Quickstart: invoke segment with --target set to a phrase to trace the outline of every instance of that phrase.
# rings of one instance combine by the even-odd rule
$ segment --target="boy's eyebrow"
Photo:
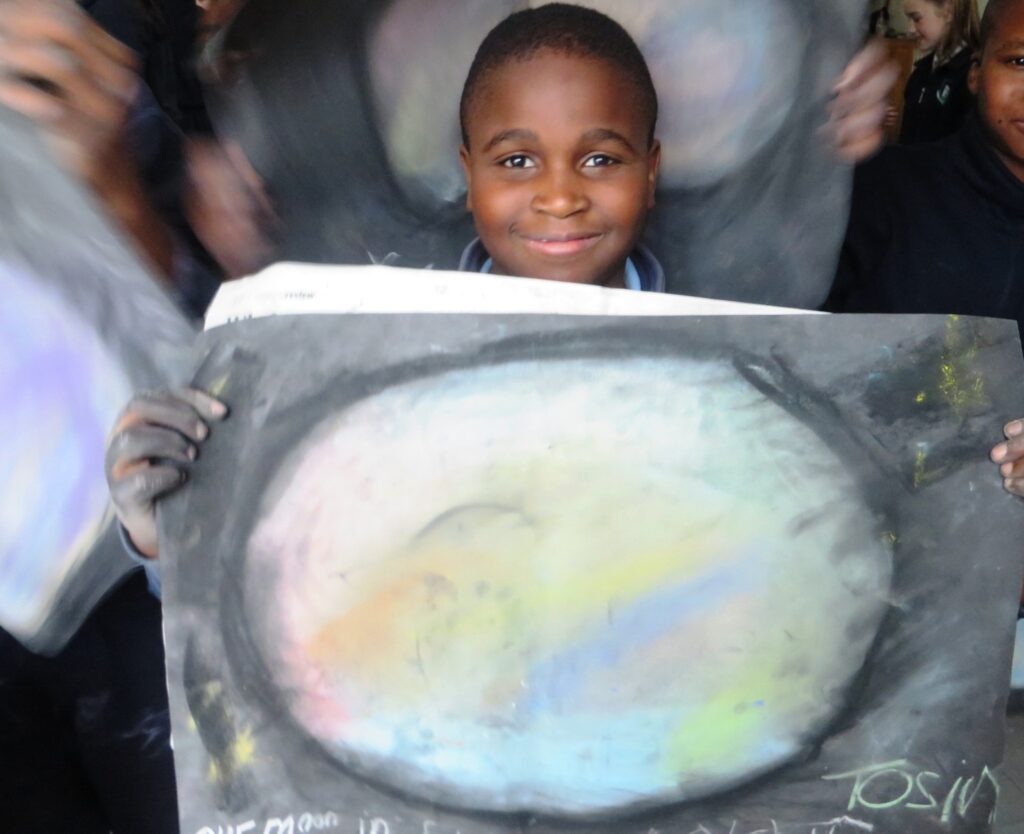
[[[595,128],[585,133],[582,138],[583,143],[596,143],[604,141],[613,141],[624,145],[633,153],[637,152],[628,139],[621,134],[608,128]]]
[[[1024,39],[1016,38],[998,43],[997,49],[1020,49],[1024,48]]]
[[[482,151],[486,153],[499,144],[506,141],[525,141],[538,142],[538,135],[532,131],[525,129],[510,129],[497,133],[484,147]]]

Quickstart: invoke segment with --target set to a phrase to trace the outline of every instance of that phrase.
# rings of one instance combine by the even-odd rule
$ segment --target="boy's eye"
[[[500,162],[502,167],[512,169],[527,169],[536,167],[536,163],[529,157],[523,154],[518,154],[506,158]]]
[[[617,164],[617,160],[607,155],[601,154],[594,154],[586,159],[584,162],[584,167],[589,168],[608,167]]]

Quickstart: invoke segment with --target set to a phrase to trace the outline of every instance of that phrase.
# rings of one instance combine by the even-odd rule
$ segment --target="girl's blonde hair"
[[[980,17],[977,0],[926,0],[931,4],[943,10],[952,10],[950,28],[945,37],[935,50],[936,55],[947,58],[952,56],[964,43],[971,52],[977,51],[980,45]]]

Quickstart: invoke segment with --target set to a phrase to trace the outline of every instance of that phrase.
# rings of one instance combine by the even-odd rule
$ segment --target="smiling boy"
[[[982,48],[973,65],[969,79],[971,90],[977,97],[978,106],[988,138],[1001,161],[1017,180],[1024,184],[1024,3],[1019,0],[991,0],[982,23]]]
[[[639,243],[649,209],[653,208],[661,147],[655,136],[659,104],[649,70],[639,48],[622,27],[601,13],[579,6],[552,4],[510,15],[491,32],[480,47],[465,84],[460,110],[463,141],[460,154],[467,181],[467,200],[479,237],[464,252],[461,270],[651,291],[664,291],[664,273],[653,255]]]
[[[977,97],[979,109],[987,114],[986,130],[993,148],[1003,164],[1021,184],[1021,200],[1024,207],[1024,0],[990,0],[982,25],[983,49],[971,78],[972,89]],[[1007,440],[993,448],[992,459],[999,464],[1006,490],[1024,498],[1024,418],[1008,423],[1004,430]],[[1024,218],[1014,231],[1019,242]],[[1024,291],[1024,274],[1017,285],[1018,292]]]

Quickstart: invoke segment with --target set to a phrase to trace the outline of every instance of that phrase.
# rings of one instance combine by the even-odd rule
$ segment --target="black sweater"
[[[995,153],[979,122],[973,117],[959,134],[937,143],[911,147],[892,146],[856,170],[850,220],[835,283],[825,309],[837,312],[960,314],[1024,320],[1024,184],[1014,177]]]
[[[968,88],[968,77],[971,61],[971,50],[965,47],[948,61],[934,69],[934,52],[917,61],[906,85],[904,114],[899,140],[901,144],[914,144],[936,141],[957,132],[964,124],[970,111],[973,99]]]

